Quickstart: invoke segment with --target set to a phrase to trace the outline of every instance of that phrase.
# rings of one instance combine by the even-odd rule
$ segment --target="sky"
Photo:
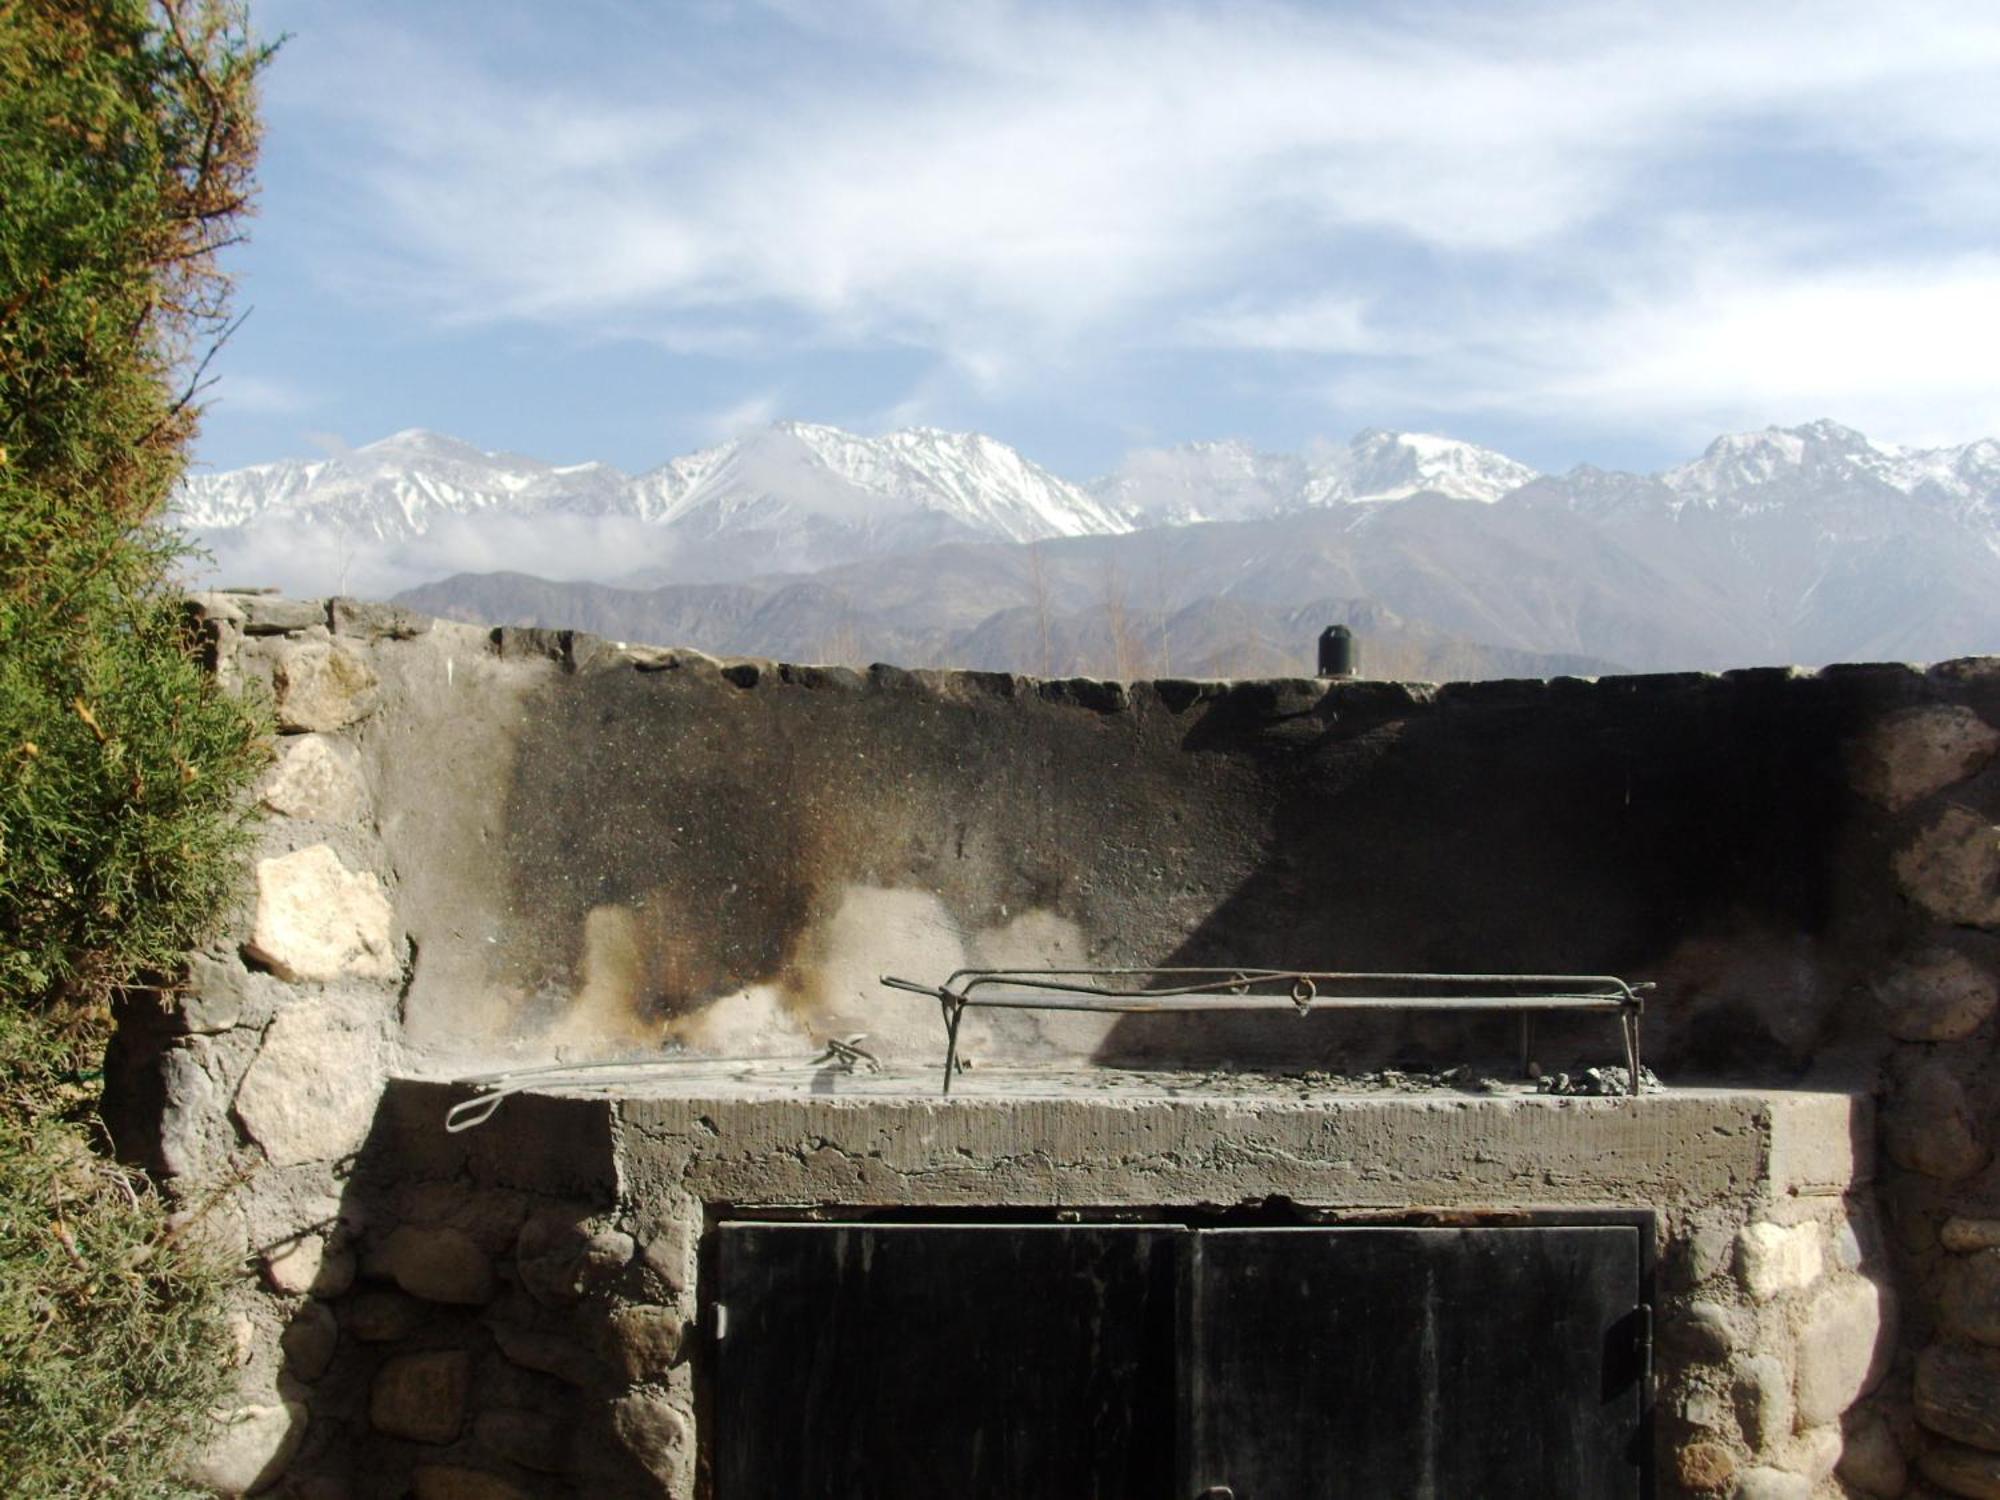
[[[1988,0],[1622,3],[1044,3],[1040,0],[423,0],[252,0],[255,25],[286,40],[265,77],[261,212],[232,259],[246,321],[218,356],[198,458],[212,469],[339,449],[415,425],[560,463],[599,458],[635,472],[780,417],[872,433],[917,425],[989,432],[1066,477],[1088,479],[1133,449],[1230,436],[1286,451],[1374,426],[1437,432],[1495,446],[1537,467],[1657,468],[1688,458],[1719,432],[1833,417],[1882,440],[1926,445],[2000,434],[2000,10]]]

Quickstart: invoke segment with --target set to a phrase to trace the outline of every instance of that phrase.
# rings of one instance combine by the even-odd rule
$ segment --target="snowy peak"
[[[1490,503],[1539,477],[1536,471],[1498,452],[1463,441],[1427,434],[1391,432],[1372,428],[1355,436],[1344,453],[1316,470],[1310,493],[1312,503],[1357,502],[1401,499],[1422,492],[1442,494],[1450,498]]]
[[[1014,541],[1123,532],[1131,525],[1075,486],[1037,466],[1003,443],[985,436],[917,427],[869,439],[827,426],[787,421],[668,464],[640,481],[649,502],[639,509],[648,518],[714,535],[731,529],[768,528],[806,521],[873,532],[915,520],[960,529],[980,537]]]
[[[516,455],[488,453],[462,441],[421,429],[412,429],[314,461],[287,460],[222,474],[188,475],[175,499],[175,512],[194,529],[219,530],[270,521],[313,524],[349,534],[389,540],[425,534],[443,518],[489,514],[611,514],[626,479],[616,471],[594,464],[560,468]]]
[[[1346,447],[1322,447],[1306,456],[1264,453],[1236,441],[1197,443],[1135,452],[1110,476],[1091,485],[1092,492],[1142,524],[1180,524],[1192,521],[1253,519],[1319,506],[1399,500],[1422,492],[1489,504],[1538,477],[1535,470],[1492,450],[1446,437],[1371,429],[1358,434]]]

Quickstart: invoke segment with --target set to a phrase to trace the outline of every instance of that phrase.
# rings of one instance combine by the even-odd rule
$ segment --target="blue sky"
[[[1436,431],[1490,444],[1540,467],[1667,465],[1721,431],[1830,416],[1893,442],[1956,442],[2000,432],[2000,6],[1976,3],[1617,3],[1192,4],[805,0],[476,0],[262,0],[257,25],[291,35],[266,78],[262,211],[234,261],[247,322],[221,355],[199,457],[218,469],[364,442],[413,425],[561,462],[601,458],[635,471],[779,416],[875,431],[916,424],[988,431],[1071,478],[1105,471],[1131,448],[1230,435],[1286,450],[1374,425]]]

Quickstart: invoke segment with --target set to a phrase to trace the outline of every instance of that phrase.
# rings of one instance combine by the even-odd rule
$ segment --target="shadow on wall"
[[[1876,949],[1899,903],[1869,900],[1879,865],[1854,817],[1840,747],[1866,713],[1853,679],[1769,672],[1447,686],[1416,712],[1400,705],[1401,688],[1366,684],[1328,694],[1303,720],[1241,698],[1217,706],[1190,734],[1189,745],[1240,754],[1275,736],[1297,745],[1273,804],[1271,846],[1257,870],[1174,955],[1174,962],[1484,973],[1608,973],[1660,983],[1649,1003],[1648,1052],[1662,1066],[1709,1075],[1800,1070],[1811,1060],[1850,985],[1848,956]],[[1321,1030],[1310,1051],[1322,1067],[1440,1064],[1511,1057],[1512,1025],[1452,1018],[1381,1020],[1331,1014],[1285,1025],[1245,1017],[1127,1018],[1100,1054],[1109,1061],[1163,1046],[1169,1026],[1198,1039],[1203,1051],[1251,1067],[1298,1060],[1300,1023]],[[1539,1031],[1552,1060],[1615,1061],[1615,1031],[1598,1017],[1548,1018]]]

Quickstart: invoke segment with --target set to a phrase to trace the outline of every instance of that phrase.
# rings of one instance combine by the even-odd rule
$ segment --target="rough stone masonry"
[[[1652,1207],[1661,1237],[1660,1493],[1757,1496],[2000,1496],[2000,1174],[1991,1152],[2000,956],[2000,661],[1483,684],[1042,681],[996,674],[799,667],[424,620],[387,606],[224,593],[197,602],[219,675],[273,700],[282,734],[260,795],[269,814],[226,936],[190,958],[179,986],[126,1007],[106,1089],[122,1148],[163,1176],[198,1231],[241,1260],[238,1393],[192,1477],[219,1494],[475,1496],[696,1493],[700,1486],[699,1238],[715,1205],[1218,1206],[1275,1195],[1323,1215]],[[936,1014],[873,984],[880,972],[938,975],[961,963],[1206,964],[1607,972],[1654,980],[1647,1051],[1672,1090],[1637,1101],[1468,1096],[1279,1098],[1229,1079],[1476,1061],[1507,1046],[1475,1022],[1144,1018],[1063,1027],[1002,1019],[965,1038],[974,1073],[1048,1080],[942,1103],[893,1082],[938,1054]],[[445,1079],[499,1067],[642,1054],[803,1066],[826,1036],[868,1032],[890,1083],[837,1097],[664,1085],[614,1098],[522,1097],[482,1131],[444,1135]],[[1216,1075],[1186,1098],[1090,1083],[1111,1068],[1130,1079],[1194,1067]],[[1598,1027],[1546,1035],[1550,1067],[1605,1061]]]

